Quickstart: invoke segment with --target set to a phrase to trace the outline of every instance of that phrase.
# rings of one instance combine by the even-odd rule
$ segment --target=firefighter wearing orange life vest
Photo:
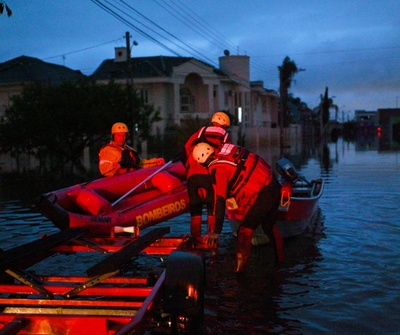
[[[184,156],[182,161],[186,168],[187,172],[187,186],[190,205],[191,222],[190,227],[192,237],[200,237],[201,233],[202,213],[203,205],[206,205],[207,213],[208,232],[214,231],[215,222],[214,209],[214,194],[211,179],[206,168],[196,162],[192,154],[193,149],[196,144],[203,142],[207,143],[216,149],[223,143],[231,143],[229,135],[226,130],[230,125],[230,118],[225,112],[218,111],[211,117],[211,126],[206,126],[202,127],[189,138],[185,145]]]
[[[215,231],[208,234],[208,243],[215,244],[222,230],[224,219],[227,199],[236,204],[241,211],[241,222],[238,232],[236,260],[234,272],[243,272],[250,255],[251,247],[251,240],[255,229],[260,224],[272,243],[275,243],[276,255],[279,262],[283,262],[283,248],[282,239],[276,227],[276,220],[279,204],[281,187],[270,166],[259,156],[241,147],[231,144],[223,144],[217,152],[208,143],[198,143],[193,150],[193,157],[197,162],[206,167],[213,180],[216,220]]]
[[[161,165],[165,163],[164,158],[155,158],[147,160],[143,159],[140,159],[139,155],[135,149],[127,145],[126,143],[128,132],[128,128],[125,123],[118,122],[112,125],[111,132],[112,140],[101,148],[99,152],[99,169],[101,174],[107,177],[121,174],[144,167],[149,167]]]

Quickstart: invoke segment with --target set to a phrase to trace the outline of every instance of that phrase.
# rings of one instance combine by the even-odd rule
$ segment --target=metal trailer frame
[[[130,277],[121,275],[121,268],[130,261],[133,256],[141,254],[168,255],[181,247],[188,238],[186,235],[180,238],[163,236],[169,233],[169,227],[153,229],[144,235],[134,237],[127,235],[104,237],[85,237],[85,229],[78,228],[68,229],[60,232],[0,253],[0,335],[27,334],[73,334],[120,335],[144,333],[148,325],[146,319],[155,302],[160,299],[168,267],[162,271],[158,278]],[[107,255],[101,261],[87,269],[87,276],[39,275],[25,270],[31,266],[57,253],[74,254],[83,252],[99,252]],[[201,297],[188,294],[185,299],[193,299],[194,306]],[[190,289],[193,294],[193,285],[202,287],[202,283],[191,283]],[[189,257],[199,257],[198,253],[188,253]]]

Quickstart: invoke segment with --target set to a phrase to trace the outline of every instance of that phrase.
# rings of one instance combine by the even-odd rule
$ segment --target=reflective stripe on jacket
[[[184,164],[187,170],[187,177],[196,174],[208,174],[207,169],[195,161],[195,160],[192,154],[194,148],[197,144],[201,142],[205,142],[211,145],[216,149],[225,143],[231,143],[230,137],[224,128],[215,126],[206,126],[202,127],[189,138],[185,145],[186,161]]]
[[[209,172],[214,178],[215,204],[215,209],[225,211],[225,202],[227,198],[234,197],[244,216],[254,203],[261,189],[269,184],[273,178],[273,173],[269,165],[260,157],[241,147],[231,144],[225,144],[220,149],[220,151],[214,154],[214,158],[210,163],[207,168]],[[217,223],[217,228],[222,227],[223,220],[222,213],[216,213]]]
[[[118,170],[114,168],[114,163],[121,163],[122,153],[124,150],[128,150],[132,159],[132,163],[135,165],[139,165],[139,157],[136,151],[132,148],[126,145],[122,147],[118,145],[113,142],[110,142],[102,147],[99,152],[99,167],[100,173],[104,176],[112,176],[118,173]]]

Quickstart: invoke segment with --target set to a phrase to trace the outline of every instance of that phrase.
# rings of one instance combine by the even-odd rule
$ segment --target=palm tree
[[[290,122],[290,116],[288,108],[288,91],[291,86],[293,79],[294,75],[299,71],[294,61],[290,60],[290,59],[287,55],[283,61],[282,65],[278,67],[279,71],[280,85],[279,91],[280,89],[280,126],[287,127]]]
[[[326,132],[326,127],[329,121],[330,115],[330,110],[333,109],[335,110],[335,120],[337,120],[338,109],[339,110],[338,106],[333,103],[333,97],[329,98],[328,91],[328,86],[327,88],[326,86],[324,95],[321,94],[320,99],[321,97],[320,105],[315,108],[314,109],[315,114],[319,117],[320,121],[320,131],[321,137],[322,139]]]
[[[5,2],[1,1],[0,2],[0,15],[2,15],[5,7],[7,14],[8,18],[9,17],[12,15],[12,11]]]
[[[280,138],[280,142],[281,156],[284,142],[284,128],[288,127],[290,120],[290,112],[288,106],[288,91],[291,86],[294,77],[296,73],[300,71],[304,71],[304,69],[298,69],[294,61],[292,61],[287,55],[283,61],[282,65],[278,66],[280,83],[279,92],[280,90],[280,111],[279,116]]]

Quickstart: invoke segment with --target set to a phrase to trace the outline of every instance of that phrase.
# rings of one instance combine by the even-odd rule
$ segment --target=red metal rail
[[[1,253],[0,258],[0,335],[51,334],[65,335],[69,334],[80,335],[94,334],[99,335],[124,335],[135,330],[135,334],[140,334],[146,327],[145,321],[147,313],[159,296],[165,277],[165,270],[161,270],[155,282],[143,277],[128,277],[121,274],[120,268],[138,253],[168,255],[178,248],[185,238],[169,238],[163,236],[169,232],[169,228],[157,228],[142,236],[135,238],[126,235],[121,237],[82,239],[82,231],[67,230]],[[73,254],[81,252],[97,252],[106,253],[105,258],[87,270],[88,276],[48,275],[33,274],[25,269],[57,253]]]

